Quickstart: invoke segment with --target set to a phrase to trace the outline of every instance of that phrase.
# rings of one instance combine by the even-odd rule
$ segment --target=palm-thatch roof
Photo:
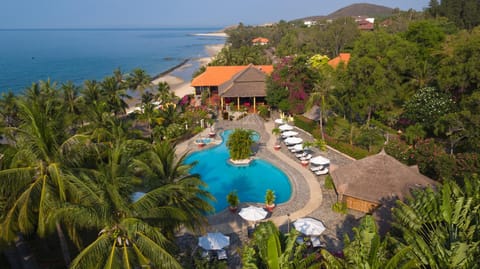
[[[266,96],[266,75],[263,71],[252,65],[249,65],[248,67],[234,76],[228,81],[219,86],[219,95],[223,97],[262,97]]]
[[[339,197],[345,195],[366,201],[377,203],[381,203],[382,200],[401,199],[410,194],[411,189],[418,188],[423,188],[436,185],[435,181],[419,173],[418,167],[408,167],[386,153],[382,150],[379,154],[367,157],[331,171],[331,175]]]

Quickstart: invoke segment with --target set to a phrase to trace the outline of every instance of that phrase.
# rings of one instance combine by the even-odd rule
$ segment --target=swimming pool
[[[192,168],[191,173],[197,173],[201,175],[201,179],[208,185],[207,190],[215,197],[217,201],[211,203],[217,213],[228,207],[226,200],[227,194],[233,190],[237,190],[240,202],[247,202],[264,203],[265,194],[267,189],[271,189],[275,191],[276,199],[275,204],[284,203],[290,199],[292,190],[290,182],[286,174],[276,167],[265,160],[256,159],[247,166],[235,166],[228,163],[229,153],[225,143],[232,130],[226,130],[221,135],[223,141],[220,145],[202,151],[198,151],[191,154],[186,158],[185,163],[192,163],[198,161],[197,165]],[[258,140],[258,133],[255,138]]]

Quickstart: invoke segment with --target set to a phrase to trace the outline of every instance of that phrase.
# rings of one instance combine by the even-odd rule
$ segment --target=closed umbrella
[[[281,136],[284,137],[290,137],[298,135],[298,132],[292,131],[286,131],[282,133]]]
[[[298,137],[289,137],[284,140],[285,144],[289,145],[293,145],[302,143],[303,141],[304,140]]]
[[[275,121],[274,122],[278,124],[284,124],[285,122],[283,119],[279,118],[280,119],[275,119]]]
[[[250,207],[243,208],[240,210],[239,215],[244,219],[248,221],[256,221],[264,219],[267,215],[269,213],[262,208],[261,208],[254,206],[248,206]]]
[[[293,130],[293,126],[286,124],[282,124],[284,125],[280,125],[278,128],[282,131],[286,131]]]
[[[230,240],[229,236],[225,236],[224,234],[217,232],[213,233],[208,233],[206,234],[208,235],[199,237],[198,245],[204,249],[207,250],[219,250],[227,246],[229,246],[230,242]]]
[[[295,229],[305,235],[312,236],[318,236],[322,234],[325,229],[325,227],[321,221],[311,218],[300,218],[295,221],[294,224]]]
[[[318,165],[322,165],[324,166],[330,164],[330,160],[322,156],[315,156],[317,157],[313,157],[310,161],[311,164]]]

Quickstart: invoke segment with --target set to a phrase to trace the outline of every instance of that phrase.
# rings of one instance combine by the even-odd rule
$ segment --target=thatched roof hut
[[[338,200],[346,202],[348,208],[354,209],[364,212],[370,212],[386,201],[401,199],[410,194],[410,191],[415,188],[423,188],[433,186],[437,183],[429,178],[419,173],[417,166],[408,167],[386,153],[382,150],[380,153],[351,163],[332,171],[331,174],[338,196]]]

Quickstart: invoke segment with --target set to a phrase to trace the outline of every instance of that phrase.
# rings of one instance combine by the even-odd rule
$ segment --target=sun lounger
[[[329,173],[329,169],[328,168],[324,168],[324,169],[316,171],[314,173],[319,176],[320,175],[325,175]]]
[[[218,260],[227,260],[228,258],[226,250],[222,249],[217,251],[217,256]]]
[[[311,169],[310,170],[313,172],[320,171],[318,170],[322,170],[326,167],[322,166],[313,166],[309,168]]]
[[[298,153],[294,155],[298,158],[304,157],[308,155],[308,153],[304,152],[300,153]]]
[[[312,155],[311,154],[307,154],[306,156],[300,158],[301,162],[302,161],[310,160],[312,157]]]
[[[319,237],[311,237],[311,246],[314,248],[323,246],[322,245]]]

